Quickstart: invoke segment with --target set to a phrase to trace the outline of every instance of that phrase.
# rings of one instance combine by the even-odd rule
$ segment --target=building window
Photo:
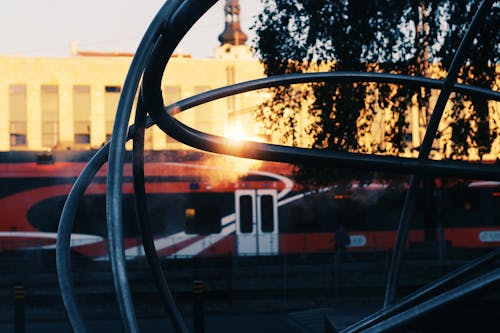
[[[59,134],[58,130],[59,124],[59,107],[58,86],[54,85],[42,85],[41,90],[41,107],[42,129],[42,147],[52,148],[56,146],[58,142],[58,138]]]
[[[208,206],[191,207],[185,209],[185,218],[186,223],[185,232],[188,234],[200,234],[205,235],[212,234],[216,234],[221,232],[221,216],[219,207],[215,206],[207,205]]]
[[[182,98],[181,91],[181,87],[179,86],[172,86],[168,85],[164,87],[165,103],[168,105],[177,102]]]
[[[86,145],[90,144],[90,87],[86,85],[75,85],[73,88],[73,92],[74,134],[74,143],[78,145]]]
[[[108,142],[111,138],[117,108],[120,96],[121,90],[121,86],[105,86],[105,123],[106,139]]]
[[[212,103],[205,103],[195,108],[195,120],[194,125],[195,129],[205,132],[212,133],[213,129],[212,108]],[[195,86],[194,89],[195,94],[198,94],[210,90],[212,87],[204,85],[202,86]]]
[[[22,147],[27,145],[27,143],[26,134],[24,134],[12,133],[12,131],[20,127],[15,127],[11,126],[13,125],[11,122],[10,146],[13,147]]]
[[[413,141],[413,134],[411,132],[407,132],[405,135],[405,140],[406,144],[411,145],[412,145]]]
[[[78,145],[86,145],[90,144],[90,134],[85,134],[75,133],[74,138],[74,143]]]
[[[166,85],[163,90],[164,91],[165,105],[169,105],[178,101],[182,99],[182,95],[181,88],[180,86],[174,86]],[[169,143],[173,143],[177,142],[176,140],[172,138],[168,135],[166,135],[166,142]]]
[[[22,147],[27,145],[27,104],[26,85],[9,85],[9,103],[10,125],[10,147]]]

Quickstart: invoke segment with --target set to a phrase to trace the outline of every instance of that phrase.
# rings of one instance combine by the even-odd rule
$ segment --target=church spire
[[[240,9],[239,0],[226,0],[226,3],[224,7],[225,19],[225,27],[223,32],[218,38],[222,45],[228,44],[233,45],[244,45],[247,39],[247,35],[241,30],[240,21]]]

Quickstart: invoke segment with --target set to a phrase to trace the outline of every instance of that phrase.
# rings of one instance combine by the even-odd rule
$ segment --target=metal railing
[[[161,82],[166,64],[181,39],[198,19],[214,4],[217,0],[169,0],[161,8],[142,39],[127,75],[119,102],[111,140],[96,153],[76,180],[64,206],[59,225],[56,256],[60,290],[70,323],[75,332],[87,332],[86,326],[77,302],[71,276],[70,255],[70,237],[78,205],[91,181],[103,164],[108,161],[107,198],[107,225],[110,258],[115,289],[123,327],[126,332],[139,332],[126,271],[122,228],[122,175],[126,140],[133,140],[133,172],[137,214],[140,225],[143,246],[166,312],[170,317],[177,332],[187,332],[186,326],[175,304],[156,253],[150,228],[144,182],[144,130],[154,124],[176,140],[196,148],[222,154],[265,160],[413,174],[401,217],[387,285],[385,308],[344,331],[351,332],[376,330],[383,331],[395,328],[437,308],[453,302],[468,294],[500,280],[500,270],[497,269],[446,292],[429,295],[450,282],[498,256],[496,251],[441,279],[394,305],[394,300],[403,249],[415,206],[416,187],[422,175],[441,175],[500,180],[500,167],[496,165],[475,165],[462,162],[429,160],[428,155],[447,100],[453,91],[477,95],[500,102],[500,92],[455,83],[464,57],[465,49],[470,46],[476,32],[491,8],[493,1],[482,1],[455,55],[447,76],[443,81],[399,75],[345,72],[296,74],[272,77],[233,85],[203,93],[164,107],[161,91]],[[177,121],[173,115],[198,105],[220,98],[261,88],[308,82],[383,82],[435,88],[441,91],[433,112],[418,158],[390,157],[291,147],[255,142],[246,142],[236,148],[224,138],[201,132]],[[134,126],[127,128],[135,95],[139,89],[139,95]]]

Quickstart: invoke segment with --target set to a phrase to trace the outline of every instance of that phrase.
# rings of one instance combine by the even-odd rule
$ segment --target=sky
[[[71,42],[75,41],[79,50],[91,51],[134,52],[149,24],[164,2],[160,0],[6,0],[0,0],[0,55],[47,56],[65,57],[71,54]],[[181,43],[177,51],[179,53],[187,53],[198,58],[213,57],[215,47],[219,46],[218,36],[224,28],[223,0],[219,0],[195,25]],[[248,45],[253,37],[250,28],[256,15],[262,8],[260,0],[240,0],[242,29],[249,37]]]

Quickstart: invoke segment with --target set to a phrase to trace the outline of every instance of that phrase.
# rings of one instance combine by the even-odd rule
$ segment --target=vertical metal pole
[[[468,29],[455,53],[446,78],[435,106],[419,151],[418,160],[427,160],[441,119],[447,102],[458,76],[461,65],[465,57],[465,50],[470,46],[473,39],[480,24],[489,12],[493,3],[493,0],[486,0],[481,3],[469,25]],[[416,197],[421,177],[416,175],[411,178],[410,184],[405,201],[400,221],[387,284],[384,303],[384,307],[387,307],[393,303],[395,299],[401,260],[407,238],[408,230],[414,217],[416,208]]]
[[[204,306],[203,302],[204,294],[204,285],[202,280],[196,280],[192,282],[193,306],[193,327],[195,333],[205,333],[204,316]]]
[[[14,288],[14,333],[25,333],[25,291],[24,286],[20,285],[16,285]]]

